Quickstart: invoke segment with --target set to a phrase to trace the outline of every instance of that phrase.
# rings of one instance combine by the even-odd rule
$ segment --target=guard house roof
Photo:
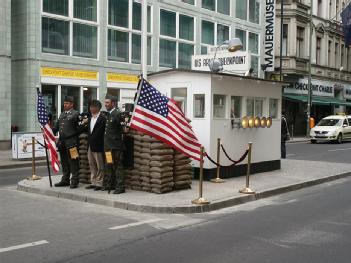
[[[239,75],[226,73],[214,73],[207,71],[190,70],[184,69],[167,69],[169,70],[164,70],[156,72],[150,73],[148,73],[148,76],[155,76],[163,74],[166,74],[174,72],[197,73],[195,74],[210,74],[214,76],[225,76],[232,77],[238,79],[243,79],[254,80],[263,81],[271,83],[275,83],[283,85],[289,85],[289,83],[288,82],[273,80],[261,79],[261,78],[246,76]]]

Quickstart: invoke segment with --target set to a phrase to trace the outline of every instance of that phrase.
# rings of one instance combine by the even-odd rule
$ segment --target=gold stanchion
[[[239,190],[240,193],[247,194],[253,194],[256,192],[251,189],[250,190],[249,183],[250,172],[251,164],[251,160],[252,146],[252,142],[249,142],[248,161],[247,166],[246,183],[246,187],[243,188]]]
[[[210,202],[206,200],[206,199],[202,197],[203,191],[203,165],[204,159],[203,161],[204,151],[204,147],[201,147],[200,165],[199,180],[199,198],[196,199],[191,202],[194,204],[202,205],[207,204],[211,203]]]
[[[220,149],[221,141],[219,137],[217,140],[217,168],[217,172],[216,177],[217,178],[211,179],[211,182],[216,183],[223,183],[226,181],[222,179],[220,177],[220,164],[219,166],[220,160]]]
[[[41,177],[36,175],[35,176],[36,171],[35,160],[35,144],[36,142],[35,137],[32,137],[32,176],[27,178],[29,180],[37,180],[41,179]]]

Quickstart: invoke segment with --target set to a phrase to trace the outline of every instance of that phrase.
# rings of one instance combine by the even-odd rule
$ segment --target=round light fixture
[[[229,40],[228,44],[228,48],[227,48],[229,52],[234,52],[239,50],[243,48],[241,40],[238,38],[233,38]]]
[[[260,121],[260,126],[264,128],[265,128],[267,124],[267,120],[266,117],[262,117]]]
[[[249,124],[248,124],[250,128],[253,128],[255,125],[255,118],[253,117],[249,117]]]
[[[245,116],[245,118],[244,116],[241,120],[241,124],[242,128],[246,129],[247,127],[248,129],[248,121],[249,123],[248,117]]]
[[[257,128],[261,127],[260,126],[260,118],[259,117],[255,117],[254,122],[254,126]]]
[[[268,117],[266,121],[266,125],[268,129],[269,128],[272,126],[272,118],[270,117]]]

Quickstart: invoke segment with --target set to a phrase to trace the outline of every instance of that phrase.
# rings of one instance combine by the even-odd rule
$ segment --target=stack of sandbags
[[[178,190],[191,188],[192,171],[191,160],[191,159],[182,153],[175,151],[174,158],[174,173],[173,171],[174,179],[174,189]]]
[[[141,182],[140,177],[140,169],[139,171],[140,166],[141,156],[140,156],[142,148],[140,137],[141,133],[137,131],[131,129],[128,136],[132,136],[134,139],[134,169],[130,170],[126,175],[126,176],[125,180],[129,182],[129,188],[133,189],[134,190],[142,190]]]
[[[79,135],[79,150],[78,148],[79,156],[79,181],[82,183],[90,183],[90,176],[91,178],[89,163],[87,155],[88,147],[88,135],[87,133],[83,133]]]
[[[130,189],[131,189],[131,183],[130,179],[132,174],[132,170],[130,169],[123,169],[122,171],[124,178],[124,180],[125,188]]]
[[[167,145],[158,141],[154,139],[150,144],[150,150],[151,148],[150,155],[151,155],[150,159],[150,163],[151,191],[159,194],[168,192],[172,191],[174,183],[173,180],[173,167],[174,163],[173,158],[173,149]]]

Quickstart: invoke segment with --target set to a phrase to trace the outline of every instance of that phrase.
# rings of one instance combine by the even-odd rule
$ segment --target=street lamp
[[[238,38],[232,38],[232,39],[224,41],[221,45],[217,46],[215,52],[214,56],[209,63],[209,67],[211,72],[218,72],[222,70],[223,70],[223,66],[221,60],[220,61],[217,57],[216,59],[217,52],[219,48],[225,45],[227,45],[227,50],[230,52],[234,52],[240,50],[242,47],[242,43],[240,39]]]

